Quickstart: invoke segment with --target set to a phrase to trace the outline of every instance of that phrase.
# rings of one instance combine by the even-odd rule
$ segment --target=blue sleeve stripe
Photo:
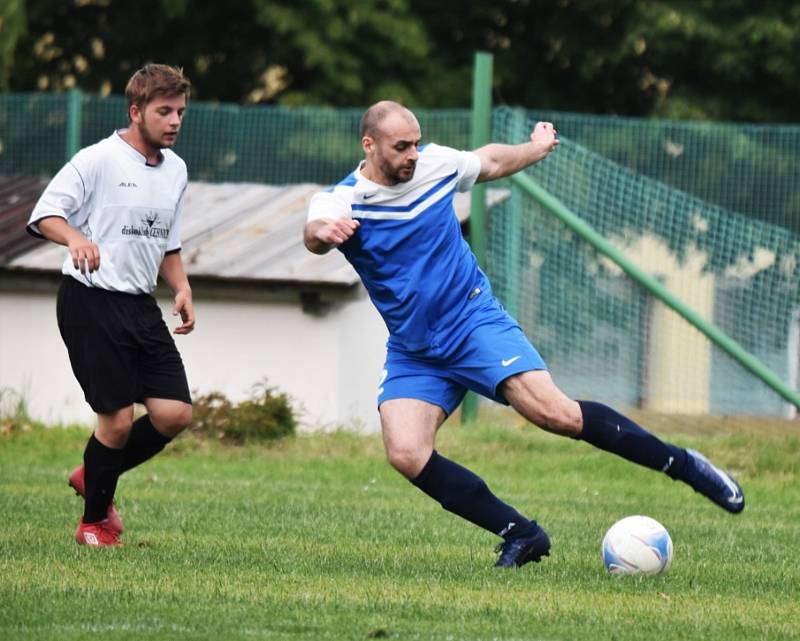
[[[355,171],[339,182],[337,186],[355,186],[357,179],[356,181]]]
[[[407,212],[413,209],[445,186],[457,176],[458,172],[456,171],[444,178],[414,201],[408,205],[400,206],[370,205],[354,204],[350,207],[355,211],[373,211],[396,212]]]
[[[341,181],[335,185],[328,187],[325,191],[329,192],[333,192],[336,187],[345,186],[354,186],[357,181],[354,171]]]

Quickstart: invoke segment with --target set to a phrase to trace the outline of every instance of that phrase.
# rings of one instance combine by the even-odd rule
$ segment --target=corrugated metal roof
[[[302,234],[309,202],[313,194],[325,188],[315,184],[277,186],[243,183],[213,183],[191,182],[188,187],[182,219],[182,253],[189,276],[223,279],[312,283],[351,287],[359,281],[357,274],[338,250],[321,256],[307,252],[302,241]],[[59,271],[65,256],[65,248],[54,244],[42,242],[39,246],[16,257],[8,265],[11,269]],[[468,193],[458,193],[454,202],[458,218],[462,223],[468,216],[470,200]],[[489,206],[508,197],[507,190],[489,189],[486,194]]]
[[[25,225],[35,204],[45,187],[48,181],[38,178],[19,176],[0,176],[0,266],[4,265],[16,256],[36,246],[37,241],[25,231]]]

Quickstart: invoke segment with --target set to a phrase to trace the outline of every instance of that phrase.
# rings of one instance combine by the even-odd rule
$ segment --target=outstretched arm
[[[513,174],[547,157],[559,144],[554,126],[548,122],[538,122],[534,129],[529,142],[515,145],[492,143],[475,150],[481,162],[481,169],[476,182],[484,182],[499,179]]]

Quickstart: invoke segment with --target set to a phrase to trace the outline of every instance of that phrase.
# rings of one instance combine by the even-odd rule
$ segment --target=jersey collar
[[[145,156],[121,137],[120,133],[127,130],[123,129],[117,129],[111,136],[120,147],[132,158],[138,162],[146,165],[146,166],[155,168],[163,165],[165,158],[163,151],[159,150],[159,156],[160,160],[157,165],[148,164]]]

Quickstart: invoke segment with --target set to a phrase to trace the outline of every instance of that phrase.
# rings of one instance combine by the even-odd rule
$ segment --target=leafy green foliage
[[[473,56],[476,49],[494,53],[496,101],[539,109],[678,118],[768,121],[795,121],[800,89],[800,5],[791,2],[738,0],[728,2],[667,0],[497,0],[491,3],[475,0],[358,0],[234,0],[220,4],[169,0],[86,0],[56,3],[46,0],[4,0],[0,48],[6,58],[1,67],[12,90],[59,89],[76,85],[89,92],[121,93],[132,70],[150,60],[182,65],[195,85],[198,99],[290,105],[364,106],[384,97],[400,100],[414,107],[452,107],[469,105]]]
[[[8,91],[10,74],[13,68],[14,53],[18,42],[23,36],[26,30],[25,0],[0,0],[0,91]]]
[[[297,425],[297,421],[287,396],[263,384],[255,387],[250,398],[239,403],[233,403],[221,392],[211,392],[195,397],[193,403],[193,418],[191,431],[196,434],[233,443],[238,443],[274,440],[294,435]]]
[[[751,0],[685,2],[681,0],[591,0],[499,0],[493,3],[440,0],[433,18],[425,0],[411,0],[412,7],[426,17],[425,22],[437,45],[434,63],[440,75],[464,74],[470,67],[475,49],[494,52],[496,101],[539,109],[677,118],[794,122],[797,118],[794,106],[800,99],[800,4],[777,0],[756,3]],[[469,89],[464,85],[459,94],[465,105]]]
[[[134,3],[117,1],[52,3],[45,0],[28,0],[30,33],[17,43],[13,85],[14,90],[57,89],[78,85],[86,91],[121,94],[131,72],[149,60],[182,66],[193,82],[197,99],[250,103],[355,105],[389,96],[406,100],[413,99],[411,85],[400,78],[414,77],[430,52],[423,25],[409,13],[406,1],[363,0],[356,4],[339,0],[311,0],[300,3],[283,0],[237,0],[221,3],[173,2],[165,0],[144,0]],[[380,47],[386,55],[375,55],[374,47]]]

